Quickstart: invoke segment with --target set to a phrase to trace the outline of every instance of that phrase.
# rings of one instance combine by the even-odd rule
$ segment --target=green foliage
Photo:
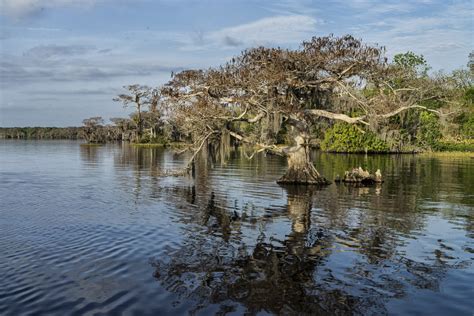
[[[407,51],[409,52],[396,54],[393,59],[394,63],[401,66],[409,68],[412,68],[417,66],[426,64],[426,60],[424,59],[423,55],[417,55],[411,51]]]
[[[418,103],[422,106],[424,106],[430,109],[439,109],[445,105],[445,102],[441,100],[424,100]]]
[[[424,148],[436,148],[437,145],[442,136],[440,129],[440,124],[437,116],[432,113],[428,112],[420,112],[419,117],[419,124],[420,124],[417,135],[418,145]]]
[[[423,55],[418,55],[410,51],[409,52],[396,54],[393,59],[393,62],[397,65],[408,70],[414,71],[420,75],[427,75],[427,73],[430,68],[427,63]]]
[[[474,113],[471,113],[467,120],[463,123],[461,128],[461,132],[464,138],[473,139],[474,139]]]
[[[455,119],[455,123],[458,123],[460,135],[462,139],[474,139],[474,86],[469,86],[464,89],[464,93],[462,95],[462,99],[461,101],[463,106],[462,111]]]
[[[474,152],[474,143],[473,141],[465,140],[466,141],[454,142],[438,142],[435,148],[436,151],[451,152]]]
[[[151,139],[150,135],[149,134],[145,134],[141,136],[136,143],[145,144],[150,143]]]
[[[463,98],[466,103],[470,106],[474,105],[474,86],[467,88],[464,94]]]
[[[150,133],[146,133],[140,137],[138,144],[157,144],[165,146],[168,144],[168,139],[163,135],[158,135],[155,137],[153,137]]]
[[[258,126],[255,124],[251,124],[239,122],[239,123],[234,124],[236,125],[236,128],[240,129],[243,133],[248,134],[254,133],[258,130]]]
[[[386,143],[379,138],[373,133],[369,131],[363,132],[353,125],[345,123],[337,123],[325,132],[324,140],[321,144],[321,149],[325,151],[354,153],[361,152],[388,152],[389,148]]]
[[[331,128],[326,130],[321,146],[324,151],[337,152],[346,152],[350,153],[359,152],[387,152],[391,151],[402,152],[418,152],[422,150],[447,151],[474,151],[474,114],[467,115],[461,126],[462,140],[454,141],[456,140],[442,141],[443,137],[442,129],[438,117],[433,113],[424,111],[419,113],[415,111],[411,113],[407,112],[404,117],[394,118],[394,127],[399,126],[386,135],[387,140],[383,141],[375,134],[369,131],[363,133],[356,127],[352,125],[344,123],[337,123]],[[410,130],[413,129],[413,135]]]

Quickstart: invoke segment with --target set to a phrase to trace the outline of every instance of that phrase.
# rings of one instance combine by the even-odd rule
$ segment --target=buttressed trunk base
[[[331,183],[327,179],[321,176],[312,163],[310,156],[309,148],[302,137],[296,137],[296,146],[289,148],[286,152],[288,156],[288,169],[285,175],[284,175],[276,182],[282,184],[303,184],[326,185]]]

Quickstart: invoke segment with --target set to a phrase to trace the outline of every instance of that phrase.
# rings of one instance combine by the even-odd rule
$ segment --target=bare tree
[[[319,174],[311,161],[309,152],[310,127],[320,120],[337,120],[376,130],[392,117],[411,109],[426,110],[442,114],[423,105],[420,101],[440,97],[437,89],[403,67],[388,64],[383,47],[367,45],[348,35],[343,37],[314,37],[296,50],[260,47],[247,50],[221,67],[205,70],[187,70],[176,74],[160,91],[166,96],[172,118],[177,122],[180,129],[192,142],[190,149],[194,151],[188,168],[198,152],[210,143],[224,146],[232,140],[253,145],[257,152],[264,151],[286,156],[288,161],[288,172],[277,181],[283,183],[327,184],[327,180]],[[293,146],[283,147],[277,145],[277,135],[284,130],[293,138]]]
[[[154,113],[159,111],[159,106],[161,98],[161,95],[159,89],[155,88],[150,88],[148,92],[147,104],[149,108],[149,111]]]
[[[132,85],[124,86],[125,89],[129,91],[129,94],[121,94],[117,97],[112,100],[122,102],[124,107],[129,107],[127,106],[133,105],[137,113],[137,129],[138,127],[137,136],[137,140],[139,140],[143,133],[143,126],[142,113],[143,107],[148,101],[150,93],[150,87],[141,85],[136,84]]]
[[[137,130],[137,136],[135,141],[140,141],[143,135],[144,128],[150,128],[150,137],[156,137],[157,131],[162,126],[161,113],[161,102],[160,104],[161,97],[160,90],[156,88],[152,88],[145,85],[136,84],[123,87],[129,91],[129,94],[121,94],[116,98],[112,99],[115,101],[119,101],[123,103],[124,107],[131,105],[135,108],[136,112],[131,114],[132,119],[136,122]],[[144,110],[147,106],[148,111]]]
[[[101,117],[90,117],[92,118],[84,119],[83,122],[83,132],[84,138],[87,142],[91,143],[104,142],[105,140],[101,131],[103,127],[104,121]]]
[[[130,140],[130,132],[134,124],[130,119],[117,117],[118,118],[110,118],[110,120],[116,127],[120,133],[120,140]]]
[[[474,72],[474,51],[471,51],[469,55],[469,60],[467,65],[469,69],[473,74]]]

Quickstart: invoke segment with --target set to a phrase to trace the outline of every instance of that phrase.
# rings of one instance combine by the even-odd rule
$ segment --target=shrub
[[[442,136],[440,129],[440,124],[435,114],[427,112],[420,112],[419,122],[419,126],[417,134],[417,141],[420,146],[424,148],[435,148]]]
[[[461,131],[463,138],[472,139],[474,139],[474,114],[471,114],[466,121],[462,124]]]
[[[321,144],[321,149],[325,151],[336,152],[358,153],[365,152],[389,152],[389,146],[375,134],[369,131],[363,132],[353,125],[345,123],[336,123],[332,128],[326,130],[323,142]]]
[[[474,152],[474,142],[470,141],[462,141],[460,142],[439,142],[434,148],[438,151],[446,151],[453,152],[457,151],[464,152]]]

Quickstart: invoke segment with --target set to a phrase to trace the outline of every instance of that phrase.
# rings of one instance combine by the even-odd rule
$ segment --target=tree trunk
[[[140,141],[142,134],[142,122],[141,111],[140,106],[137,106],[138,112],[138,137]]]
[[[320,175],[311,161],[308,143],[305,138],[301,136],[295,138],[296,142],[296,146],[290,147],[286,151],[288,162],[288,169],[285,175],[284,175],[276,182],[282,184],[306,184],[325,185],[330,184],[330,181]]]

